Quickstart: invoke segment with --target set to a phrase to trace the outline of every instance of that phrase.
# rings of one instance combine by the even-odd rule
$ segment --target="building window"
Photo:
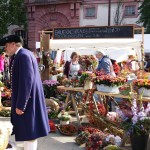
[[[136,14],[136,6],[125,6],[125,16],[135,16]]]
[[[86,19],[96,19],[97,17],[97,10],[98,6],[97,5],[87,6],[89,5],[83,7],[84,17]]]
[[[85,17],[95,17],[96,11],[95,7],[90,7],[92,8],[86,8],[86,12]]]

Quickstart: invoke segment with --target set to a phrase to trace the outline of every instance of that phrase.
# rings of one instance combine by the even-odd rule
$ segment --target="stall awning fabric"
[[[90,49],[91,47],[91,49],[95,48],[98,49],[103,48],[101,49],[114,48],[112,47],[119,48],[123,48],[127,47],[132,48],[136,48],[134,49],[141,47],[141,43],[140,40],[132,39],[82,39],[60,40],[52,40],[54,39],[50,40],[50,48],[53,49],[58,49],[75,48],[82,48],[84,47]]]
[[[56,50],[65,50],[64,59],[65,61],[70,59],[70,56],[73,51],[75,51],[79,53],[81,55],[90,55],[90,54],[94,55],[95,51],[96,50],[101,49],[105,51],[106,55],[113,59],[117,60],[117,62],[120,62],[127,59],[129,54],[130,56],[131,54],[139,56],[138,57],[138,60],[141,60],[141,41],[136,39],[80,39],[74,40],[70,39],[72,40],[50,40],[50,48]]]

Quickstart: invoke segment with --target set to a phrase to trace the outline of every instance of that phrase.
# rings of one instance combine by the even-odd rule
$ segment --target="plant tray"
[[[75,127],[76,126],[70,125],[74,127],[75,131],[76,132],[71,133],[67,133],[62,131],[61,127],[64,126],[69,126],[67,125],[58,125],[57,127],[59,132],[63,135],[70,136],[72,136],[77,134],[77,128]]]

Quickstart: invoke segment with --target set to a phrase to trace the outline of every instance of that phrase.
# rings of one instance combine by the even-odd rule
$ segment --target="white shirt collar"
[[[17,54],[22,47],[19,47],[15,53],[15,56]]]

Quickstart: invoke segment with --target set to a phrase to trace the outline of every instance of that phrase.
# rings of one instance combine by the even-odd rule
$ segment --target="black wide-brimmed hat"
[[[6,43],[16,42],[15,43],[21,42],[23,45],[23,41],[22,38],[16,35],[10,35],[5,37],[1,39],[0,40],[0,46],[5,46]]]

